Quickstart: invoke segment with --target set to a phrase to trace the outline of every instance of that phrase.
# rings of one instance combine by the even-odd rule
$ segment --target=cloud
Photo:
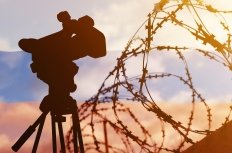
[[[77,89],[75,93],[73,95],[79,100],[85,100],[96,94],[98,90],[103,82],[105,78],[115,65],[116,59],[119,55],[119,52],[109,52],[111,53],[107,53],[106,57],[98,58],[100,59],[95,59],[87,57],[76,62],[79,67],[79,70],[77,75],[75,77],[75,82],[77,85]]]
[[[180,91],[176,94],[171,97],[170,97],[168,101],[171,102],[190,102],[191,101],[191,97],[192,93],[189,91],[182,91],[184,90]]]
[[[0,36],[0,50],[3,51],[18,51],[19,49],[12,46],[11,45],[8,39],[2,38]]]
[[[143,70],[143,54],[139,54],[141,55],[134,56],[129,59],[125,61],[125,65],[126,73],[129,78],[132,77],[137,76],[142,74]],[[156,56],[156,55],[154,52],[150,54],[148,60],[149,58],[149,61],[147,67],[148,73],[159,72],[164,72],[166,71],[165,64],[165,60],[164,58],[160,56]]]
[[[227,94],[216,96],[218,95],[212,96],[211,97],[207,99],[207,102],[211,103],[214,102],[214,103],[217,102],[228,102],[228,103],[232,101],[232,94],[228,93],[225,93]]]
[[[2,56],[0,56],[0,63],[6,65],[9,69],[13,69],[17,67],[19,63],[20,64],[21,63],[24,57],[23,54],[17,53],[13,54],[15,53],[11,54],[13,53],[6,54],[8,53],[2,53]]]
[[[3,96],[0,96],[0,102],[4,102],[5,100]]]
[[[4,134],[0,134],[0,139],[1,141],[0,148],[2,148],[6,146],[10,143],[10,140],[8,136]]]
[[[145,19],[149,11],[152,9],[154,1],[149,1],[149,0],[145,2],[140,0],[129,0],[125,1],[122,0],[109,3],[104,7],[104,9],[100,8],[96,8],[94,11],[93,17],[96,21],[96,27],[98,27],[102,30],[106,37],[109,51],[110,50],[120,50],[124,49],[125,46],[134,33]]]

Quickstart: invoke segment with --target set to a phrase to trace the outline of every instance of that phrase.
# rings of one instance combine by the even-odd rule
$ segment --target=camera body
[[[85,56],[89,56],[95,58],[102,57],[106,55],[106,46],[104,34],[98,30],[94,26],[94,20],[90,17],[86,15],[82,17],[77,20],[71,18],[67,11],[63,11],[65,12],[61,12],[56,16],[61,23],[62,21],[63,29],[60,31],[52,34],[38,39],[23,39],[19,41],[19,47],[23,50],[27,52],[31,53],[35,55],[34,57],[43,58],[66,60],[76,60]],[[35,60],[37,59],[32,59]]]

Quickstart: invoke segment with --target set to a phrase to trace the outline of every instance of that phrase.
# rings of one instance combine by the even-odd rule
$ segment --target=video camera
[[[32,54],[32,61],[31,68],[33,73],[37,73],[37,77],[49,85],[49,95],[45,97],[43,101],[54,101],[58,99],[66,99],[71,97],[68,95],[76,90],[76,86],[74,82],[74,75],[78,72],[78,68],[73,61],[83,57],[88,56],[95,58],[98,58],[106,55],[106,49],[105,38],[103,34],[98,30],[94,27],[94,20],[90,17],[86,15],[78,19],[79,20],[72,19],[67,11],[63,11],[57,15],[57,19],[62,23],[63,29],[60,31],[47,36],[43,37],[39,39],[23,39],[19,41],[19,46],[22,50]]]

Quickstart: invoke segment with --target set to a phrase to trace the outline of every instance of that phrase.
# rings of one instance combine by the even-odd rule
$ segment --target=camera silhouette
[[[106,55],[106,50],[105,37],[103,33],[102,33],[94,27],[94,20],[90,17],[86,15],[82,17],[77,20],[71,18],[71,17],[67,11],[63,11],[58,14],[57,18],[62,24],[63,28],[62,30],[47,36],[37,39],[32,38],[28,39],[21,39],[19,42],[19,46],[22,50],[32,54],[32,58],[31,69],[33,73],[36,73],[38,78],[44,82],[49,85],[49,93],[43,100],[40,106],[40,108],[43,112],[53,110],[58,112],[65,108],[68,108],[70,103],[65,102],[74,100],[70,97],[70,92],[74,92],[76,90],[76,86],[74,82],[74,77],[78,71],[78,67],[73,61],[86,56],[89,56],[93,58],[97,58],[102,57]]]

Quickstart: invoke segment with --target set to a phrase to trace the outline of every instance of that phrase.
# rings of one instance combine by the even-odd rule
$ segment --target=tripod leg
[[[41,120],[38,131],[36,137],[35,141],[33,146],[32,153],[36,153],[40,138],[44,124],[46,117],[47,116],[43,116],[43,118]]]
[[[81,130],[79,117],[78,112],[76,112],[77,118],[78,119],[77,122],[77,129],[79,142],[80,148],[80,153],[85,153],[84,148],[83,139],[82,138],[82,134]]]
[[[73,128],[72,126],[73,130],[73,141],[74,149],[74,153],[78,153],[78,149],[77,134],[77,127],[76,118],[77,120],[76,115],[73,115],[76,113],[73,113],[72,116]]]
[[[80,124],[78,113],[76,110],[73,114],[73,132],[75,129],[75,133],[76,132],[74,136],[76,136],[77,133],[78,135],[78,137],[80,149],[80,153],[84,153],[84,146],[82,136]]]
[[[55,119],[55,115],[51,114],[52,129],[52,135],[53,149],[53,153],[57,153],[57,149],[56,138],[56,132]]]
[[[12,147],[12,150],[16,152],[21,148],[21,147],[33,133],[38,125],[42,122],[40,121],[44,119],[42,118],[45,118],[48,113],[49,112],[44,112],[46,113],[42,113],[38,119],[37,119],[33,125],[29,126],[29,127],[18,140]]]
[[[60,138],[61,148],[62,153],[66,153],[65,145],[63,131],[62,122],[60,121],[58,122],[59,134]]]

